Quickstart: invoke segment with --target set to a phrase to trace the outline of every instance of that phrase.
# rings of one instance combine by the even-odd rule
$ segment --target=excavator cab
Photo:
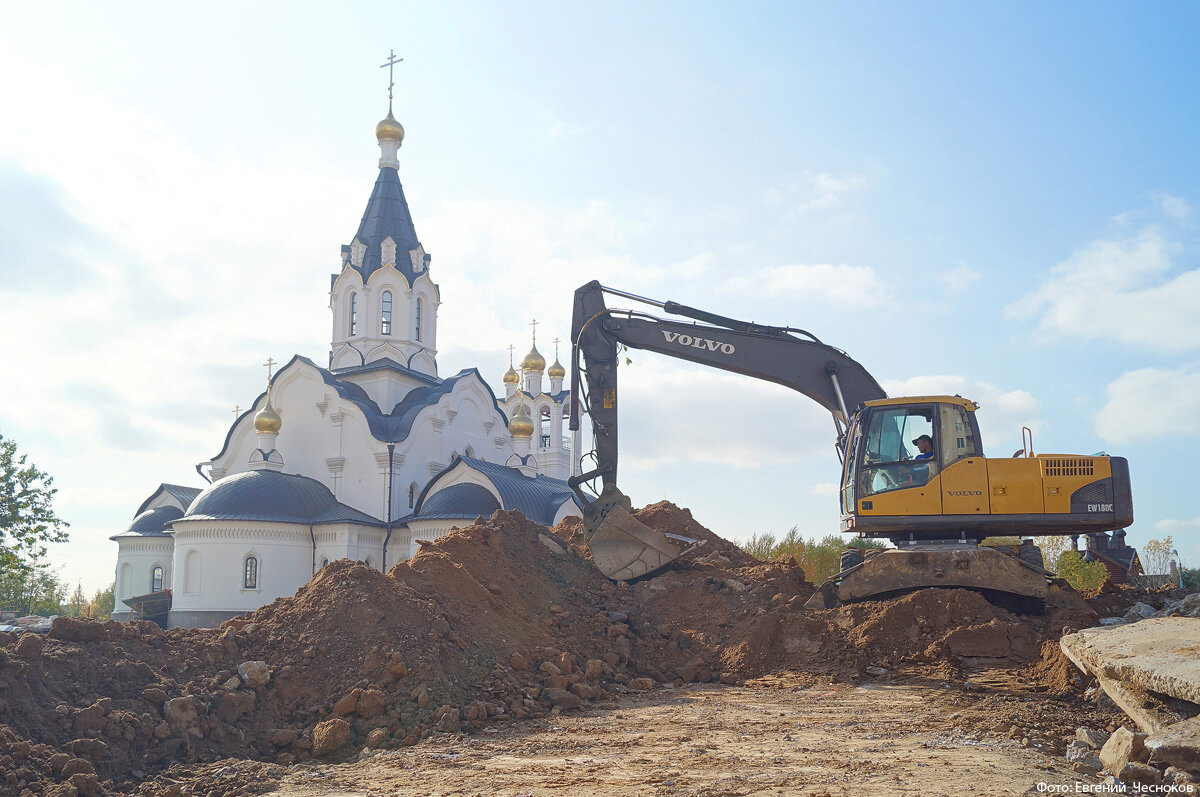
[[[975,413],[976,403],[960,397],[929,396],[869,401],[850,419],[840,489],[843,531],[863,531],[863,526],[856,527],[860,516],[885,511],[891,514],[925,516],[942,513],[941,492],[928,487],[943,470],[964,460],[983,456]]]

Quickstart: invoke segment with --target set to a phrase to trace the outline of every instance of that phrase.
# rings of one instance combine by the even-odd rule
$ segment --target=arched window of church
[[[392,335],[392,292],[386,291],[382,294],[381,335]]]
[[[243,589],[258,589],[258,559],[254,556],[247,556],[244,561],[243,584]]]
[[[131,581],[132,566],[127,562],[122,564],[120,574],[118,589],[118,596],[122,598],[131,597],[132,590]]]
[[[414,483],[410,485],[408,492],[408,505],[410,509],[416,508],[415,506],[417,495],[417,485]]]
[[[417,298],[415,308],[415,328],[414,332],[416,341],[422,341],[423,298]]]
[[[550,447],[551,434],[550,430],[551,420],[551,415],[549,407],[543,407],[539,415],[539,431],[540,447],[545,448]]]
[[[164,571],[162,567],[158,565],[155,565],[152,570],[151,585],[151,592],[157,592],[163,590]]]
[[[358,302],[356,293],[351,293],[349,301],[350,302],[349,319],[349,335],[352,337],[357,334],[357,323],[358,319],[357,308]]]
[[[193,550],[188,552],[185,558],[184,577],[184,593],[190,595],[196,595],[200,594],[201,586],[201,554],[197,551]]]
[[[327,566],[328,566],[329,562],[329,560],[327,557],[323,557],[320,564],[320,568],[322,569]]]

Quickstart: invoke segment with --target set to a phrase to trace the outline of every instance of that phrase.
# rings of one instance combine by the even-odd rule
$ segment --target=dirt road
[[[1039,735],[1040,727],[1070,726],[1079,721],[1078,708],[1033,694],[983,694],[934,682],[829,686],[801,675],[782,675],[758,680],[744,687],[697,685],[626,697],[609,705],[540,720],[487,729],[476,736],[436,736],[411,748],[369,754],[357,763],[292,767],[276,793],[293,797],[328,795],[901,795],[1022,794],[1040,781],[1073,784],[1079,777],[1053,749],[1063,742],[1058,734]]]

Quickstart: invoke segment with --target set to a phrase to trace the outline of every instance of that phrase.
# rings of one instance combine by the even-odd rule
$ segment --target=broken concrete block
[[[1172,725],[1161,731],[1148,737],[1145,741],[1145,746],[1157,759],[1174,766],[1189,770],[1200,771],[1200,716]]]
[[[1064,636],[1059,642],[1064,654],[1082,670],[1096,676],[1098,683],[1120,708],[1130,715],[1144,732],[1153,733],[1185,718],[1152,696],[1156,694],[1200,704],[1200,658],[1193,653],[1200,648],[1200,624],[1191,618],[1167,617],[1149,619],[1123,626],[1092,628]]]
[[[1119,777],[1122,770],[1128,762],[1143,763],[1149,760],[1149,753],[1144,744],[1146,734],[1136,733],[1126,728],[1122,727],[1116,730],[1100,750],[1099,757],[1107,770],[1111,773]]]
[[[1076,729],[1076,740],[1083,742],[1091,749],[1095,750],[1101,748],[1107,740],[1107,735],[1102,732],[1086,727],[1080,727]]]

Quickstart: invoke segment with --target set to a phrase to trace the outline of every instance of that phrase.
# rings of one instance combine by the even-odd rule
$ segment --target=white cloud
[[[1027,426],[1036,433],[1041,429],[1041,403],[1026,390],[1005,390],[991,383],[960,375],[917,376],[902,380],[883,380],[882,385],[889,396],[957,395],[974,400],[980,407],[976,414],[984,444],[984,450],[991,455],[1006,455],[1020,447],[1022,427]],[[1046,446],[1039,447],[1035,437],[1035,451]]]
[[[1189,204],[1181,198],[1164,194],[1159,196],[1162,211],[1164,215],[1173,220],[1179,222],[1185,221],[1191,215],[1191,208]]]
[[[818,483],[812,485],[809,490],[810,495],[825,497],[838,495],[839,485],[835,483]]]
[[[1182,247],[1165,237],[1161,230],[1150,225],[1134,236],[1119,240],[1098,240],[1084,247],[1051,270],[1050,277],[1039,289],[1005,309],[1009,317],[1021,319],[1037,318],[1042,334],[1059,334],[1082,339],[1107,339],[1164,351],[1189,351],[1200,347],[1200,268],[1173,274],[1172,258]]]
[[[938,274],[937,279],[953,292],[963,292],[980,279],[980,274],[965,264],[961,264],[956,267]]]
[[[1200,532],[1200,515],[1190,520],[1164,519],[1160,520],[1155,523],[1156,530],[1174,535],[1175,534],[1191,534]]]
[[[622,469],[651,470],[679,463],[718,463],[738,468],[787,466],[816,453],[827,453],[833,459],[834,431],[828,413],[802,395],[780,386],[747,377],[670,361],[647,353],[631,352],[632,366],[621,366],[620,414]]]
[[[1200,435],[1200,369],[1193,365],[1174,368],[1146,368],[1125,373],[1106,387],[1107,402],[1094,418],[1097,431],[1105,441],[1122,442],[1185,435]]]
[[[871,307],[883,305],[888,299],[891,289],[871,267],[840,264],[792,264],[744,272],[727,280],[725,286],[727,291],[759,295],[782,296],[794,301],[810,302],[814,304],[829,303],[844,307]]]

